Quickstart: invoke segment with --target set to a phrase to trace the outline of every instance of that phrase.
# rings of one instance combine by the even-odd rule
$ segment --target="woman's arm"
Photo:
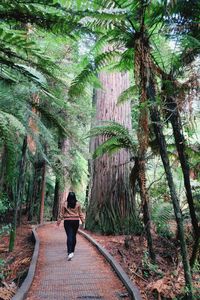
[[[80,219],[82,223],[85,223],[85,217],[84,212],[83,214],[80,204],[78,207],[78,211]]]
[[[62,206],[60,211],[59,216],[57,220],[57,225],[58,227],[63,219],[64,213],[64,206]]]

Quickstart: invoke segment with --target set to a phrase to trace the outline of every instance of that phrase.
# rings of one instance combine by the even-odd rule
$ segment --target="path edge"
[[[35,274],[36,266],[38,258],[39,251],[40,241],[37,234],[36,229],[40,226],[35,226],[32,230],[32,236],[35,242],[34,250],[29,268],[28,273],[25,279],[20,287],[17,291],[15,295],[10,299],[12,300],[23,300],[28,292],[33,281],[34,276]]]
[[[132,300],[142,300],[139,290],[136,285],[133,284],[133,283],[123,269],[119,264],[108,251],[104,248],[94,239],[88,234],[83,231],[79,229],[78,232],[96,247],[98,250],[105,258],[109,263],[116,273],[117,275],[120,279],[127,289],[130,295]]]

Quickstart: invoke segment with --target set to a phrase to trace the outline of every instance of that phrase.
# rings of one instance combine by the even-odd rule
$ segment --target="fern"
[[[102,122],[107,125],[105,125],[97,126],[91,129],[89,134],[87,137],[101,136],[105,137],[106,141],[105,141],[95,150],[94,155],[93,153],[94,158],[98,157],[106,153],[111,154],[123,148],[125,149],[129,149],[134,153],[135,153],[137,148],[137,144],[136,142],[130,134],[127,128],[126,128],[122,125],[119,123],[111,121],[104,121],[106,122]]]
[[[133,145],[134,144],[129,143],[129,142],[126,138],[122,136],[123,137],[117,136],[117,137],[115,136],[110,138],[104,142],[99,146],[98,146],[96,150],[94,151],[93,156],[94,159],[98,157],[102,156],[106,153],[110,155],[124,148],[127,149],[131,149],[132,151]]]
[[[108,51],[101,54],[95,58],[94,63],[89,63],[81,73],[73,80],[68,92],[71,97],[74,97],[79,95],[84,91],[87,86],[87,84],[97,82],[97,78],[96,73],[97,72],[101,70],[105,67],[109,65],[111,61],[115,61],[119,56],[119,52],[115,50],[110,50],[112,51]]]
[[[174,220],[174,215],[172,203],[166,202],[167,203],[159,202],[161,203],[157,203],[157,205],[154,205],[154,208],[152,214],[152,218],[154,223],[156,224],[158,233],[162,236],[164,237],[171,238],[174,234],[171,230],[169,224],[170,221]]]
[[[24,134],[25,130],[23,125],[13,115],[0,111],[0,134],[1,138],[0,138],[3,142],[6,152],[6,174],[7,180],[11,182],[15,176],[14,172],[14,168],[16,161],[16,143],[17,139],[19,139],[20,135]]]
[[[138,93],[136,85],[130,87],[129,88],[122,92],[118,99],[118,104],[120,104],[128,100],[130,101],[134,101],[135,99],[138,95]]]

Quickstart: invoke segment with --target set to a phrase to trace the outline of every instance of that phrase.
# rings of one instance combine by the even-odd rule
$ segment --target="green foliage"
[[[71,97],[79,96],[86,88],[89,83],[94,84],[99,87],[101,86],[97,80],[97,72],[98,72],[107,66],[113,61],[116,61],[116,58],[119,57],[119,52],[115,50],[110,50],[112,51],[107,51],[101,54],[95,58],[93,62],[88,64],[84,69],[72,82],[68,92]]]
[[[120,104],[128,100],[134,101],[138,95],[136,86],[135,85],[128,88],[128,89],[122,92],[118,99],[118,103]]]
[[[6,194],[5,193],[1,193],[0,196],[0,216],[6,213],[7,211],[10,207],[9,199],[8,198]],[[0,236],[2,233],[2,228],[0,231]]]
[[[157,264],[153,264],[150,259],[149,254],[149,253],[145,251],[142,259],[143,274],[145,278],[149,278],[150,276],[154,276],[155,274],[161,278],[164,276],[163,272],[160,270]]]
[[[3,280],[4,278],[4,273],[5,261],[2,259],[0,259],[0,280]]]
[[[131,203],[127,203],[127,204],[130,209],[126,216],[124,216],[122,220],[120,209],[121,209],[119,204],[118,203],[114,204],[110,202],[110,199],[106,199],[103,206],[99,212],[97,209],[97,215],[93,216],[95,215],[89,214],[89,215],[86,220],[86,228],[95,232],[100,232],[107,235],[112,234],[135,234],[137,235],[141,234],[142,230],[142,225],[138,217],[134,211],[133,213],[132,205]],[[129,212],[131,211],[132,213]]]
[[[93,155],[94,158],[101,156],[106,153],[111,154],[123,148],[128,149],[134,153],[135,151],[136,153],[137,144],[133,137],[129,132],[129,130],[119,123],[112,121],[105,121],[102,123],[106,125],[104,125],[93,127],[90,131],[89,135],[90,137],[95,136],[102,136],[106,139],[105,140],[100,146],[98,146]]]
[[[6,234],[8,234],[10,230],[11,226],[10,224],[6,224],[8,225],[1,226],[0,231],[0,236]]]
[[[152,219],[154,223],[156,226],[158,234],[166,238],[172,238],[175,234],[170,227],[170,221],[174,220],[174,215],[172,203],[159,201],[156,205],[154,204],[152,212]]]

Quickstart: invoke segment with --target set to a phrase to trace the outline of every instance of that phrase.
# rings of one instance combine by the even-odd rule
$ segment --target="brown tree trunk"
[[[86,227],[91,230],[96,231],[100,231],[106,233],[122,232],[134,230],[134,206],[132,200],[129,178],[130,172],[130,157],[128,151],[122,150],[111,156],[105,155],[97,159],[91,163],[91,182],[92,182],[90,199],[87,212],[87,220]],[[108,73],[102,72],[99,76],[103,88],[96,91],[96,124],[102,120],[110,120],[118,122],[130,129],[131,127],[131,110],[129,102],[121,105],[117,105],[117,100],[122,91],[123,91],[129,87],[129,78],[127,73]],[[97,137],[91,141],[91,150],[94,150],[104,141],[104,137]]]
[[[54,201],[52,214],[53,216],[53,218],[55,221],[58,217],[59,212],[62,204],[65,200],[71,188],[67,166],[65,166],[64,165],[62,185],[61,182],[61,180],[57,179],[56,180],[55,190],[54,195]],[[60,139],[59,143],[59,147],[61,150],[62,155],[66,156],[68,153],[70,149],[70,143],[69,139],[65,137],[64,139],[64,137]]]
[[[56,179],[54,193],[54,200],[53,205],[52,216],[53,220],[57,220],[59,211],[59,201],[60,203],[59,199],[60,183],[59,179],[57,177]]]
[[[200,229],[196,215],[195,210],[192,192],[190,181],[190,173],[189,164],[186,156],[185,149],[185,139],[183,134],[180,115],[179,113],[177,104],[173,97],[167,97],[167,106],[169,110],[168,116],[170,121],[172,125],[175,142],[178,153],[181,166],[184,180],[184,184],[186,192],[187,200],[190,212],[191,220],[193,226],[194,236],[195,240],[192,254],[190,262],[192,267],[194,265],[196,258],[198,254],[200,241]]]
[[[1,158],[0,176],[0,190],[2,191],[4,186],[5,178],[6,171],[6,167],[7,153],[6,146],[4,145],[2,149]]]
[[[39,223],[42,224],[43,224],[44,218],[44,211],[45,197],[46,181],[46,163],[47,162],[43,161],[42,174],[41,191],[41,197],[40,210]]]
[[[153,263],[157,259],[153,248],[153,243],[151,231],[151,220],[149,208],[149,196],[148,191],[146,185],[146,156],[148,145],[149,136],[148,119],[148,111],[147,102],[148,98],[146,86],[147,86],[147,76],[148,55],[146,47],[146,43],[144,35],[144,28],[142,23],[141,26],[141,36],[135,43],[135,76],[138,83],[140,95],[140,109],[138,131],[137,135],[138,137],[138,157],[137,161],[138,165],[138,181],[140,190],[140,194],[143,212],[143,218],[148,247],[150,257]]]
[[[163,164],[165,171],[168,184],[173,205],[176,219],[179,237],[184,273],[187,290],[187,300],[193,299],[192,282],[191,272],[189,263],[187,247],[186,240],[185,241],[183,222],[182,214],[174,183],[170,164],[167,150],[167,146],[164,134],[163,135],[163,130],[158,109],[156,105],[154,81],[153,78],[152,70],[149,70],[149,78],[147,86],[148,97],[152,103],[150,109],[151,120],[153,124],[154,132],[155,133],[157,142],[159,146],[160,154]]]
[[[41,186],[39,178],[40,178],[43,165],[43,162],[42,162],[38,160],[34,163],[34,170],[32,187],[31,192],[29,204],[28,211],[28,221],[31,221],[37,214],[37,220],[38,218],[38,212],[39,214],[38,208],[40,203],[39,198],[39,197],[41,190]]]

